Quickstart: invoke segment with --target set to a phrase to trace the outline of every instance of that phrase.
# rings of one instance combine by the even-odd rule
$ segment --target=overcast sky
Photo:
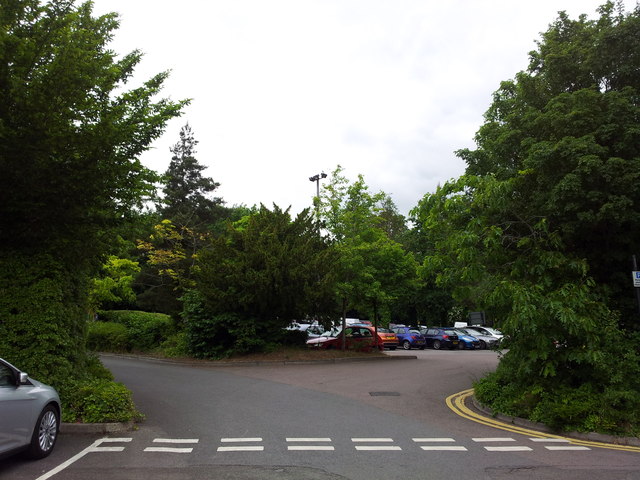
[[[137,69],[134,85],[160,71],[172,70],[163,95],[174,100],[193,98],[183,116],[170,122],[165,133],[142,158],[144,164],[161,173],[167,169],[181,127],[188,121],[199,143],[195,157],[208,169],[203,173],[222,184],[217,193],[230,205],[276,204],[296,212],[310,205],[317,187],[308,178],[323,171],[329,174],[340,163],[351,180],[361,173],[373,192],[382,190],[391,195],[401,213],[407,214],[424,194],[435,190],[436,186],[463,173],[465,164],[454,155],[455,150],[474,146],[473,138],[500,82],[527,68],[528,53],[561,9],[574,18],[583,13],[595,19],[597,7],[606,0],[482,0],[95,0],[94,13],[119,12],[122,23],[111,46],[120,55],[139,48],[145,55]]]

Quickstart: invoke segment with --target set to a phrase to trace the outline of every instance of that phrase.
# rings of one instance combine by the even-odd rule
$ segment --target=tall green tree
[[[640,133],[638,129],[640,81],[640,7],[627,14],[610,2],[599,8],[600,18],[591,21],[584,15],[573,21],[563,12],[543,35],[537,51],[532,52],[529,70],[518,74],[514,80],[502,83],[476,137],[477,149],[460,151],[460,155],[468,164],[467,173],[481,176],[492,175],[501,180],[518,178],[518,196],[513,198],[514,210],[547,219],[550,229],[558,232],[566,250],[588,262],[590,271],[611,307],[623,313],[623,324],[631,326],[640,322],[630,280],[631,256],[640,253],[640,242],[636,233],[640,228],[640,187]]]
[[[81,370],[84,348],[84,326],[90,278],[97,274],[111,238],[111,230],[152,190],[156,175],[141,164],[139,157],[162,132],[167,121],[179,114],[186,101],[154,100],[169,73],[160,73],[136,88],[126,88],[141,55],[137,50],[118,59],[108,45],[119,24],[115,13],[94,18],[90,1],[76,6],[73,1],[6,0],[0,8],[0,242],[1,299],[0,348],[3,354],[45,380],[72,378]],[[57,368],[49,371],[48,362]]]
[[[626,433],[638,431],[640,352],[632,342],[622,349],[614,339],[629,336],[618,328],[638,324],[630,304],[632,298],[629,257],[640,247],[636,234],[640,226],[637,205],[640,200],[640,145],[638,87],[640,8],[626,14],[609,3],[599,9],[600,18],[571,20],[563,12],[544,34],[526,72],[519,72],[514,80],[502,83],[476,137],[477,149],[458,152],[468,165],[466,175],[439,188],[435,194],[426,195],[414,212],[434,249],[424,260],[421,273],[452,289],[459,302],[492,310],[510,342],[496,372],[477,386],[478,396],[502,412],[546,422],[553,427]]]
[[[163,197],[158,209],[163,217],[169,219],[174,223],[198,230],[205,230],[219,218],[224,211],[222,198],[210,196],[220,185],[211,178],[203,176],[203,172],[207,167],[199,163],[195,157],[197,142],[190,126],[186,124],[180,131],[180,139],[171,149],[173,155],[168,168],[164,175]]]
[[[391,306],[401,299],[411,298],[410,294],[416,286],[414,282],[416,267],[413,255],[405,250],[394,238],[400,238],[406,231],[404,219],[398,212],[391,198],[383,192],[371,194],[361,174],[353,184],[344,176],[342,167],[337,166],[321,194],[321,220],[335,242],[340,256],[338,274],[337,294],[343,307],[343,318],[348,307],[370,315],[376,323],[381,313],[387,318],[391,317]]]
[[[292,219],[288,210],[282,210],[276,206],[271,211],[262,205],[259,210],[236,224],[225,236],[212,238],[211,243],[198,253],[195,291],[208,315],[205,319],[194,315],[194,296],[188,296],[186,308],[186,325],[191,337],[198,339],[195,353],[202,355],[220,350],[263,349],[266,342],[279,340],[282,329],[293,321],[308,318],[328,318],[335,309],[333,292],[335,253],[325,239],[318,234],[318,227],[312,212],[305,210]],[[209,331],[207,339],[202,336],[204,331]]]

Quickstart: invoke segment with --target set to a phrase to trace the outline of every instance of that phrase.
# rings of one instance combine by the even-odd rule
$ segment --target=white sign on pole
[[[633,271],[632,274],[634,287],[640,287],[640,271]]]

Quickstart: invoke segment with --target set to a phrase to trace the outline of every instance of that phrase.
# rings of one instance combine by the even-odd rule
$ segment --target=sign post
[[[632,260],[633,268],[632,275],[634,288],[637,302],[638,306],[638,311],[640,314],[640,271],[638,270],[638,266],[637,262],[636,255],[632,255]]]

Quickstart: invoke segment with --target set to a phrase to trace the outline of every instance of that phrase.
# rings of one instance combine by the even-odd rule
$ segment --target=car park
[[[431,347],[437,350],[443,348],[447,348],[451,349],[458,348],[459,342],[458,336],[452,328],[436,327],[430,327],[422,330],[421,333],[424,335],[427,347]]]
[[[390,330],[395,333],[398,339],[399,346],[406,350],[413,348],[425,349],[426,344],[425,337],[421,334],[419,330],[405,326],[397,325]]]
[[[455,329],[454,331],[458,335],[459,341],[459,345],[458,343],[460,349],[481,349],[481,344],[479,339],[463,330],[464,329]]]
[[[366,325],[351,325],[345,329],[345,348],[351,350],[364,351],[381,350],[385,347],[380,335],[376,337],[374,328]],[[342,346],[342,339],[341,330],[337,329],[332,329],[327,336],[324,334],[319,337],[308,340],[306,343],[309,348],[328,349],[340,349]]]
[[[48,456],[55,446],[59,431],[61,412],[61,406],[58,394],[54,388],[32,379],[28,375],[4,360],[0,359],[0,457],[8,456],[25,450],[30,458],[42,458]]]

